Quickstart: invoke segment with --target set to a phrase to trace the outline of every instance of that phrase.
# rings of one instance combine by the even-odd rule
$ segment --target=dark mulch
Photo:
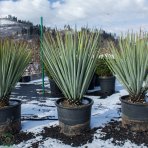
[[[7,133],[3,134],[0,138],[0,145],[6,146],[10,146],[11,148],[11,145],[15,144],[19,144],[19,143],[33,139],[36,137],[34,133],[28,132],[29,133],[25,132],[19,132],[21,133],[13,134]],[[38,148],[40,143],[44,142],[41,140],[39,141],[34,142],[31,144],[31,148]]]
[[[35,138],[35,137],[34,133],[28,132],[30,133],[25,132],[21,132],[19,133],[14,135],[14,142],[15,144],[19,144],[20,142],[29,140]]]
[[[45,127],[43,131],[40,133],[36,135],[34,133],[28,132],[30,133],[25,132],[21,132],[13,135],[9,133],[5,134],[0,137],[0,145],[9,145],[7,146],[14,144],[18,144],[24,141],[27,141],[32,139],[36,137],[37,136],[43,136],[43,139],[40,140],[32,143],[32,148],[38,148],[40,143],[42,143],[45,139],[50,138],[57,139],[61,141],[62,143],[70,145],[75,147],[80,146],[81,146],[87,143],[91,143],[92,142],[94,138],[94,134],[98,128],[94,128],[90,130],[84,132],[80,135],[76,136],[67,136],[61,133],[60,134],[60,130],[59,126],[54,127],[52,126],[50,127]]]
[[[122,146],[128,140],[130,140],[132,144],[133,143],[134,143],[140,146],[142,144],[143,144],[148,147],[148,132],[133,132],[129,130],[122,127],[121,122],[122,121],[116,121],[112,119],[112,120],[103,127],[95,128],[92,129],[84,132],[80,135],[74,136],[67,136],[61,133],[60,132],[60,127],[58,126],[44,127],[43,131],[40,133],[36,135],[34,133],[28,132],[30,133],[25,132],[21,132],[17,134],[11,135],[13,134],[7,133],[5,134],[0,137],[0,145],[7,145],[18,144],[24,141],[29,141],[27,140],[33,139],[37,136],[42,136],[43,138],[39,141],[33,142],[32,144],[32,148],[38,148],[41,143],[46,139],[51,138],[59,140],[63,143],[69,145],[76,147],[81,146],[87,143],[91,143],[92,142],[94,138],[98,138],[98,137],[94,137],[94,135],[96,132],[96,130],[100,129],[101,133],[101,135],[99,138],[99,139],[104,140],[108,140],[109,138],[114,145]]]
[[[40,141],[32,143],[32,146],[30,147],[35,148],[39,148],[39,145]]]
[[[21,132],[16,134],[6,133],[0,136],[0,145],[7,145],[18,144],[24,141],[25,141],[35,138],[35,137],[34,133],[28,132],[29,133],[25,132]]]
[[[50,138],[48,137],[52,138],[57,139],[64,143],[65,144],[66,144],[76,147],[81,146],[87,143],[91,143],[92,142],[94,138],[94,134],[98,128],[94,128],[81,134],[82,135],[72,136],[67,136],[61,133],[60,134],[60,130],[59,126],[54,126],[56,127],[50,126],[52,127],[45,127],[44,130],[39,134],[43,136],[43,139]]]
[[[105,127],[101,128],[101,132],[103,132],[100,138],[100,139],[105,140],[111,139],[112,138],[111,142],[115,145],[119,145],[120,146],[124,145],[124,144],[126,140],[130,140],[131,142],[136,144],[139,145],[143,144],[148,147],[148,132],[133,132],[129,130],[122,127],[121,122],[122,121],[117,121],[111,120],[111,122],[107,123]]]

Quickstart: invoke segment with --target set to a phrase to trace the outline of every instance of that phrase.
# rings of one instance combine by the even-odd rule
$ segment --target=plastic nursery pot
[[[83,130],[84,131],[90,129],[91,110],[91,108],[93,104],[93,100],[88,98],[83,98],[83,102],[85,102],[85,104],[80,106],[74,107],[64,107],[61,103],[64,99],[62,98],[60,99],[58,99],[55,104],[56,104],[58,113],[59,125],[61,129],[61,132],[65,134],[66,135],[70,136],[77,135],[81,134]]]
[[[22,76],[19,81],[20,82],[22,82]]]
[[[16,133],[20,131],[21,127],[21,101],[17,100],[10,100],[9,102],[9,106],[8,106],[1,108],[0,109],[0,135],[2,135],[4,133]]]
[[[92,79],[88,88],[88,90],[93,90],[95,86],[96,77],[95,73]]]
[[[22,76],[19,82],[30,82],[31,80],[31,76]]]
[[[111,76],[109,77],[99,77],[100,86],[101,90],[102,96],[106,97],[112,95],[115,91],[115,76]]]
[[[139,103],[135,104],[135,103],[128,102],[128,97],[130,96],[122,96],[120,99],[121,103],[122,117],[122,126],[129,129],[133,131],[148,131],[148,103],[143,103],[145,104]]]
[[[49,79],[50,86],[50,90],[52,95],[61,95],[62,97],[62,92],[61,91],[53,79]]]
[[[100,85],[99,76],[96,74],[94,75],[96,75],[95,82],[95,87],[101,86]]]

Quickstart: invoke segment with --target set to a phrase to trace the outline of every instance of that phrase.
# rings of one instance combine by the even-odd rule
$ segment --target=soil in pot
[[[21,127],[21,101],[17,100],[10,100],[9,102],[9,106],[6,106],[2,108],[0,108],[0,135],[4,133],[16,133],[20,131]]]
[[[10,96],[8,95],[9,96],[5,96],[5,97],[0,99],[0,108],[2,108],[6,106],[9,106],[9,100]]]
[[[91,110],[91,109],[93,102],[94,101],[88,98],[83,98],[83,100],[82,104],[76,105],[65,102],[65,99],[61,98],[63,99],[58,99],[56,102],[57,109],[58,113],[59,125],[61,129],[61,132],[68,136],[77,135],[81,134],[81,132],[86,130],[90,129]]]
[[[115,91],[115,77],[113,76],[109,77],[99,77],[100,86],[101,90],[102,96],[105,97],[112,95]]]
[[[127,100],[129,100],[129,96],[123,96],[120,98],[121,102],[122,118],[122,126],[129,129],[133,131],[148,131],[148,103],[132,103]]]

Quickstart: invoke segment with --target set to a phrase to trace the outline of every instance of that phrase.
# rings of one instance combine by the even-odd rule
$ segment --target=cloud
[[[62,27],[66,24],[81,26],[87,25],[91,27],[96,27],[105,29],[109,31],[116,32],[125,31],[129,29],[138,30],[141,26],[145,31],[148,27],[148,22],[147,18],[148,10],[148,0],[55,0],[57,1],[52,0],[48,1],[49,0],[22,0],[14,1],[0,1],[0,16],[11,14],[16,16],[19,18],[32,21],[37,24],[40,20],[40,16],[43,16],[45,25],[52,26]]]

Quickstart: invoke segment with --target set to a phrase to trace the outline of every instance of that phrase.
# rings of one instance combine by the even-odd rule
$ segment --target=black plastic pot
[[[52,95],[62,95],[62,92],[61,91],[53,79],[49,79],[50,86],[50,90]]]
[[[95,87],[101,86],[100,85],[99,76],[97,75],[96,74],[95,83]]]
[[[20,80],[18,81],[21,82],[30,82],[31,80],[31,76],[22,76]]]
[[[4,133],[16,133],[20,131],[21,127],[21,101],[17,100],[10,100],[9,102],[9,106],[8,106],[1,108],[0,109],[0,135]]]
[[[133,131],[148,131],[148,103],[143,104],[139,103],[137,104],[129,102],[128,101],[129,96],[123,96],[120,98],[121,102],[122,118],[122,123],[123,127],[130,129]]]
[[[55,104],[56,104],[58,113],[59,124],[61,128],[61,132],[65,134],[70,136],[74,135],[78,135],[83,131],[89,129],[90,129],[90,123],[91,113],[91,109],[93,102],[93,100],[89,98],[84,98],[85,102],[87,101],[87,104],[81,106],[73,107],[65,107],[60,103],[63,101],[63,97],[62,99],[58,99]]]
[[[88,90],[93,90],[95,86],[96,81],[95,83],[96,80],[96,76],[95,73],[92,79],[88,88]]]
[[[99,77],[100,86],[101,90],[102,96],[106,97],[112,95],[115,91],[115,76],[110,76],[112,77]]]

